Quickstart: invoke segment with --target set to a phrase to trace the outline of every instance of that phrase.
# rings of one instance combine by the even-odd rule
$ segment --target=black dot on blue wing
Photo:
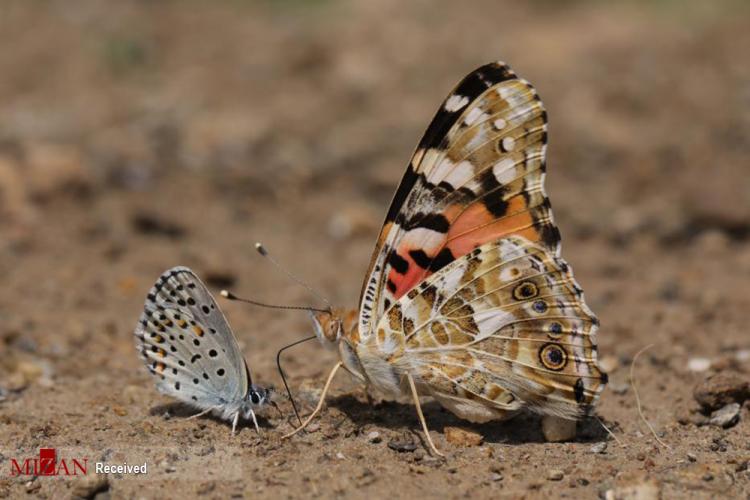
[[[202,307],[202,312],[203,310],[204,314],[209,314],[210,310],[208,306],[204,305]]]
[[[182,299],[180,299],[177,301],[178,305],[183,306],[183,307],[186,306],[186,302]]]
[[[195,363],[195,361],[201,358],[201,356],[200,354],[196,354],[191,357],[191,363]]]
[[[180,390],[180,382],[175,382],[174,386],[176,390]]]
[[[532,306],[535,312],[540,313],[540,314],[546,312],[548,307],[545,301],[541,300],[538,300],[534,302]]]
[[[202,375],[205,380],[208,380],[209,378],[208,374],[204,372]]]
[[[191,396],[191,398],[193,401],[197,401],[197,397],[195,396]]]
[[[225,373],[225,370],[223,368],[219,368],[216,373],[217,373],[218,376],[223,377]]]
[[[178,364],[181,366],[185,366],[185,365],[184,361],[180,360],[178,360]]]
[[[177,351],[175,347],[172,345],[170,345],[170,348],[171,352],[175,352]]]
[[[193,289],[194,289],[196,285],[192,282],[187,284],[188,288]]]
[[[192,306],[196,304],[195,300],[191,297],[190,296],[187,300],[187,303]]]
[[[184,335],[180,334],[179,337],[180,340],[184,340]]]
[[[172,371],[174,375],[177,375],[178,371],[176,368],[172,368]]]
[[[212,358],[217,356],[218,354],[216,350],[215,349],[211,349],[209,352],[209,356],[212,357]]]
[[[215,334],[216,332],[217,331],[213,328],[209,328],[209,330],[211,334]]]
[[[199,384],[199,380],[198,378],[194,378],[193,381],[194,384]]]
[[[200,346],[200,341],[198,339],[194,339],[193,342],[195,346]]]
[[[158,352],[158,348],[156,346],[152,346],[151,348],[152,352]]]

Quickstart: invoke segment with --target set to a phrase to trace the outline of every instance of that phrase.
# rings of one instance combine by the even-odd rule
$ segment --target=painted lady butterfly
[[[417,394],[429,395],[459,417],[476,423],[506,418],[523,409],[572,420],[590,412],[608,378],[597,365],[597,318],[587,306],[569,265],[560,257],[560,238],[544,188],[547,115],[534,88],[501,62],[479,67],[463,79],[443,103],[421,139],[392,202],[379,237],[361,295],[359,311],[336,311],[313,315],[317,337],[338,347],[341,359],[330,375],[319,404],[306,423],[319,411],[335,371],[342,365],[360,380],[390,396],[412,394],[429,443],[437,454],[423,419]]]

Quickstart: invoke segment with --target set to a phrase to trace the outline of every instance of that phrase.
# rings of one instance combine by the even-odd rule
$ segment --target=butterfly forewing
[[[154,285],[147,296],[143,313],[135,332],[139,350],[149,370],[157,379],[157,386],[160,391],[183,401],[202,407],[220,406],[240,401],[247,393],[250,382],[247,367],[230,327],[218,305],[206,287],[190,269],[183,267],[176,267],[165,272]]]
[[[373,319],[382,316],[393,303],[427,277],[486,242],[512,235],[521,236],[546,248],[556,255],[559,251],[559,233],[553,223],[549,203],[544,191],[545,152],[547,139],[546,113],[536,92],[529,83],[519,78],[503,63],[491,63],[471,72],[447,97],[430,124],[413,156],[389,210],[375,250],[361,296],[359,331],[365,337],[373,332]]]

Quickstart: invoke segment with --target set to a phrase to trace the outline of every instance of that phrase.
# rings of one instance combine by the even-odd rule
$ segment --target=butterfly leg
[[[325,398],[331,383],[335,374],[342,365],[342,362],[339,361],[334,367],[331,371],[326,382],[319,400],[318,404],[315,409],[302,424],[302,425],[291,432],[287,434],[282,437],[284,439],[288,438],[296,434],[300,431],[304,429],[317,414],[321,409],[323,405]]]
[[[239,414],[240,416],[239,410],[235,415],[233,419],[232,428],[232,435],[235,435],[236,433],[236,427],[238,423],[239,419]]]
[[[260,434],[260,432],[256,417],[254,412],[251,408],[250,413],[250,415],[254,424],[255,428],[257,433]]]
[[[427,440],[432,450],[435,454],[439,456],[444,457],[445,455],[438,451],[431,438],[426,422],[424,418],[416,388],[411,374],[406,373],[418,415],[420,421]]]
[[[215,409],[217,408],[215,407],[211,407],[199,413],[186,418],[186,420],[194,419],[204,415],[210,412]]]

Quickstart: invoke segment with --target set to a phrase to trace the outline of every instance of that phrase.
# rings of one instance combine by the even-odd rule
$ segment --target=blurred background
[[[654,341],[643,377],[654,382],[643,388],[645,408],[669,407],[656,426],[668,426],[675,412],[690,405],[694,358],[736,365],[734,353],[749,349],[746,312],[750,306],[750,5],[743,1],[478,1],[474,2],[369,0],[69,1],[3,0],[0,6],[0,390],[12,422],[6,432],[27,431],[24,408],[44,414],[56,406],[79,400],[97,418],[139,418],[159,400],[134,352],[131,334],[148,288],[164,269],[179,264],[193,267],[215,291],[224,287],[265,301],[314,305],[316,300],[256,255],[252,245],[259,240],[280,260],[337,304],[354,307],[380,223],[413,149],[441,101],[466,72],[498,58],[536,86],[548,110],[550,123],[547,187],[563,237],[563,249],[602,324],[600,349],[615,386],[622,388],[633,352]],[[279,385],[272,357],[278,348],[311,332],[306,316],[224,305],[256,376]],[[315,387],[335,357],[312,344],[291,354],[288,369],[296,385],[313,378]],[[605,392],[601,413],[629,429],[633,394]],[[113,384],[135,387],[129,406],[105,390]],[[125,408],[130,417],[111,414],[113,407]]]

